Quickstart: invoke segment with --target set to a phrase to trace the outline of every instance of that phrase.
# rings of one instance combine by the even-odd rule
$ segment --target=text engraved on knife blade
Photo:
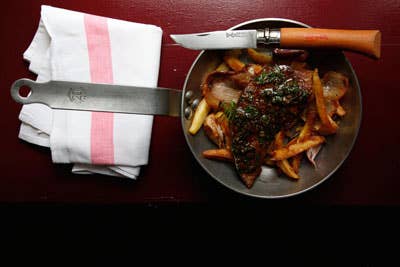
[[[87,98],[87,95],[84,89],[80,88],[70,88],[69,93],[69,98],[71,102],[80,104],[81,103],[85,102]]]
[[[248,33],[246,32],[226,32],[226,38],[239,38],[248,37]]]

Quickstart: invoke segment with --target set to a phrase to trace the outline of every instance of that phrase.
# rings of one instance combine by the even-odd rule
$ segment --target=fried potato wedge
[[[224,161],[233,162],[233,156],[230,150],[228,149],[209,149],[211,150],[206,150],[202,153],[205,158],[215,160],[219,160]]]
[[[337,132],[338,126],[334,120],[329,116],[328,117],[328,124],[322,124],[321,122],[321,126],[318,130],[318,132],[322,135],[328,135],[335,134]]]
[[[215,71],[224,72],[229,71],[230,69],[228,65],[224,62],[222,62],[215,70]]]
[[[251,74],[252,76],[260,74],[263,69],[263,67],[261,65],[257,64],[249,64],[247,68],[246,67],[247,72]]]
[[[285,147],[277,149],[271,152],[271,160],[279,161],[282,160],[287,159],[307,150],[312,147],[316,146],[325,142],[325,138],[321,136],[311,136],[302,142],[297,143],[289,145]]]
[[[292,167],[287,159],[279,161],[276,164],[287,176],[295,179],[299,179],[300,177],[295,171]]]
[[[301,161],[303,157],[302,154],[297,154],[299,155],[295,155],[292,159],[292,161],[291,165],[295,173],[298,174],[300,169]]]
[[[335,108],[335,113],[339,116],[343,117],[346,113],[346,111],[340,103],[339,100],[332,100],[332,103]]]
[[[300,142],[311,135],[312,129],[315,121],[316,115],[316,111],[315,106],[311,105],[310,105],[307,110],[306,113],[306,121],[303,127],[300,132],[298,137],[297,142]]]
[[[340,103],[339,100],[332,100],[326,99],[325,103],[328,115],[329,116],[331,117],[335,115],[342,117],[346,114],[346,111]]]
[[[284,160],[278,161],[277,160],[276,164],[282,171],[284,173],[288,176],[295,179],[299,179],[300,178],[296,172],[295,172],[290,164],[287,159],[282,159]],[[281,131],[276,134],[274,142],[274,148],[277,149],[281,149],[283,146],[284,139],[285,135],[283,131]]]
[[[280,131],[275,135],[274,144],[274,150],[278,149],[283,147],[283,144],[285,135],[284,131]]]
[[[336,106],[336,114],[342,117],[346,114],[346,110],[342,107],[338,100],[335,104]]]
[[[210,112],[210,108],[205,99],[203,98],[200,102],[196,110],[193,118],[192,123],[189,129],[189,133],[190,133],[193,135],[195,135],[201,127],[209,112]]]
[[[316,116],[316,110],[314,105],[311,105],[307,108],[306,113],[306,120],[304,126],[302,127],[298,136],[293,143],[297,143],[302,142],[311,135],[313,129]],[[298,175],[303,155],[301,154],[302,153],[298,154],[293,157],[291,167],[292,165],[293,171]],[[288,145],[289,145],[293,144],[290,141]]]
[[[248,48],[247,51],[248,54],[253,61],[260,64],[267,64],[272,63],[273,59],[273,55],[265,52],[258,51],[252,48]]]
[[[224,62],[232,69],[237,72],[238,72],[244,69],[245,65],[241,60],[234,56],[229,55],[225,55],[227,56],[224,56]]]
[[[323,92],[322,84],[318,74],[318,69],[315,69],[313,75],[313,80],[312,87],[316,102],[316,106],[319,117],[321,121],[321,126],[319,130],[320,133],[324,135],[333,134],[337,132],[338,126],[328,114],[327,109],[325,104],[325,100]]]

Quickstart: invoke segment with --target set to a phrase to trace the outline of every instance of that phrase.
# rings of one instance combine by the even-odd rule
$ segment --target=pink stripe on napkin
[[[113,77],[110,40],[107,19],[103,17],[85,14],[84,19],[89,59],[91,81],[95,83],[113,83]],[[114,114],[105,112],[92,112],[91,123],[91,162],[95,164],[114,165],[114,145],[113,136]]]

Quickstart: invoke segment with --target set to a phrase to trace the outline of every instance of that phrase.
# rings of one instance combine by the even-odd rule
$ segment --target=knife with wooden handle
[[[381,42],[381,34],[379,30],[356,30],[334,29],[306,28],[285,28],[275,29],[265,28],[266,29],[248,30],[238,30],[220,31],[192,34],[177,34],[171,35],[171,38],[180,45],[186,48],[198,50],[225,49],[248,48],[256,48],[262,45],[277,45],[283,48],[323,48],[347,50],[364,54],[376,58],[380,58]]]

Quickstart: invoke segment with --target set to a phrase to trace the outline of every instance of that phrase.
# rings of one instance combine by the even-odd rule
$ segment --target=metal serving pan
[[[252,187],[248,189],[239,178],[233,164],[206,159],[201,154],[204,150],[215,148],[214,144],[209,140],[201,130],[193,137],[188,131],[191,122],[182,116],[181,120],[185,138],[195,158],[211,177],[223,185],[239,193],[260,198],[282,198],[299,194],[317,186],[330,177],[343,163],[351,151],[357,137],[360,126],[362,114],[362,104],[361,93],[357,77],[350,63],[341,51],[316,51],[311,53],[310,60],[311,67],[318,67],[320,74],[332,69],[342,73],[349,77],[350,89],[342,100],[342,104],[348,113],[340,122],[340,129],[335,135],[327,137],[327,142],[323,147],[316,159],[318,167],[314,168],[311,164],[305,163],[301,165],[300,174],[301,178],[297,181],[277,174],[277,170],[263,165],[262,172]],[[208,50],[201,52],[192,65],[184,84],[184,94],[191,90],[196,97],[201,97],[200,86],[201,82],[207,72],[214,69],[221,62],[222,52]],[[278,18],[266,18],[247,21],[231,28],[231,30],[290,27],[311,27],[303,23],[291,20]],[[189,105],[185,98],[182,98],[182,115]]]

